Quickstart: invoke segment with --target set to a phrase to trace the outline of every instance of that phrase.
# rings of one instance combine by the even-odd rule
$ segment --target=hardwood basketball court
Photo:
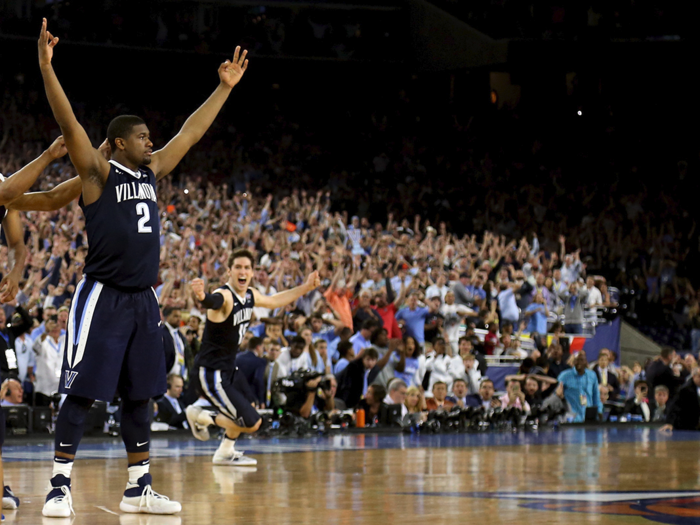
[[[41,510],[51,469],[52,443],[22,443],[13,438],[4,446],[5,479],[22,501],[18,511],[5,511],[6,523],[29,524],[161,525],[242,523],[249,524],[379,524],[504,523],[700,524],[700,433],[677,432],[668,437],[651,428],[566,429],[536,433],[457,435],[349,435],[303,439],[268,439],[240,441],[237,447],[259,460],[257,468],[216,467],[210,462],[217,441],[203,443],[180,436],[154,436],[152,471],[155,489],[183,503],[183,512],[177,516],[124,515],[118,506],[126,480],[126,458],[120,441],[86,441],[80,450],[73,472],[73,494],[76,516],[70,519],[42,518]]]

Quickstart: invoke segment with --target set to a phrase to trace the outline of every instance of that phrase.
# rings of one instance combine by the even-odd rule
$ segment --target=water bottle
[[[359,428],[364,428],[365,426],[365,413],[364,409],[358,409],[356,413],[356,427]]]

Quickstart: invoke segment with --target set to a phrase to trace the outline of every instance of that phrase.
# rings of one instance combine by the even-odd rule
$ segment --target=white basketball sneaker
[[[145,474],[139,479],[137,484],[127,483],[123,498],[120,504],[120,509],[124,512],[133,513],[156,514],[174,514],[182,510],[180,502],[170,501],[167,497],[154,492],[151,486],[152,478],[150,474]]]
[[[213,463],[216,465],[251,467],[257,465],[257,460],[244,456],[244,452],[234,451],[232,455],[227,456],[218,452],[217,450],[213,458]]]
[[[51,489],[46,498],[45,504],[42,511],[42,515],[46,517],[61,518],[65,518],[69,517],[74,513],[72,505],[72,500],[70,483],[70,479],[60,474],[53,477],[50,482]]]
[[[206,441],[210,438],[208,427],[215,424],[211,414],[199,406],[191,405],[186,408],[187,420],[190,428],[195,438],[199,440]]]
[[[182,523],[180,516],[163,516],[139,514],[123,514],[119,516],[119,525],[181,525]]]

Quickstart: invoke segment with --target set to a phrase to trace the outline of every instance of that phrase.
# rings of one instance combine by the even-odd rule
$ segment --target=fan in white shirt
[[[439,297],[443,303],[445,302],[447,293],[450,291],[449,287],[446,285],[447,281],[445,276],[441,273],[437,278],[436,283],[432,285],[427,288],[425,296],[430,299],[435,296]]]
[[[476,315],[476,312],[463,305],[455,303],[455,297],[454,293],[449,289],[445,296],[444,303],[440,309],[440,313],[444,318],[444,332],[446,340],[451,347],[453,356],[458,354],[458,343],[460,328],[463,319],[467,316],[472,315]]]
[[[467,394],[477,394],[479,391],[479,387],[481,379],[481,372],[478,370],[478,366],[474,355],[469,352],[464,355],[458,355],[453,357],[449,370],[450,374],[454,380],[464,380],[467,386]]]
[[[36,393],[49,397],[58,391],[63,361],[65,335],[61,335],[61,330],[56,316],[51,316],[46,322],[46,332],[34,342],[33,349],[36,355],[35,387]]]
[[[588,292],[586,302],[586,306],[592,309],[597,306],[601,306],[603,304],[603,300],[602,295],[599,289],[595,285],[595,281],[593,277],[589,276],[586,280],[586,285]]]
[[[445,353],[446,349],[446,344],[444,338],[436,338],[433,344],[434,353],[426,358],[423,366],[424,370],[419,369],[418,373],[422,383],[425,381],[426,374],[429,374],[428,385],[426,389],[426,397],[432,397],[432,386],[437,382],[442,382],[446,384],[449,392],[453,379],[449,372],[452,358]]]
[[[297,335],[292,341],[290,346],[283,349],[280,355],[275,362],[272,377],[273,383],[277,378],[287,377],[297,370],[310,370],[313,368],[310,355],[304,351],[307,342]]]

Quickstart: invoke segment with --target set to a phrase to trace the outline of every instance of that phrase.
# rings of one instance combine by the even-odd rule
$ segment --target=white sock
[[[146,460],[134,465],[128,467],[129,481],[130,484],[138,484],[138,480],[144,475],[149,473],[149,460]]]
[[[221,454],[225,456],[231,456],[234,452],[235,439],[231,439],[224,435],[224,436],[217,451],[217,453]]]
[[[73,460],[61,459],[54,458],[52,478],[58,475],[62,475],[70,479],[73,465]]]

